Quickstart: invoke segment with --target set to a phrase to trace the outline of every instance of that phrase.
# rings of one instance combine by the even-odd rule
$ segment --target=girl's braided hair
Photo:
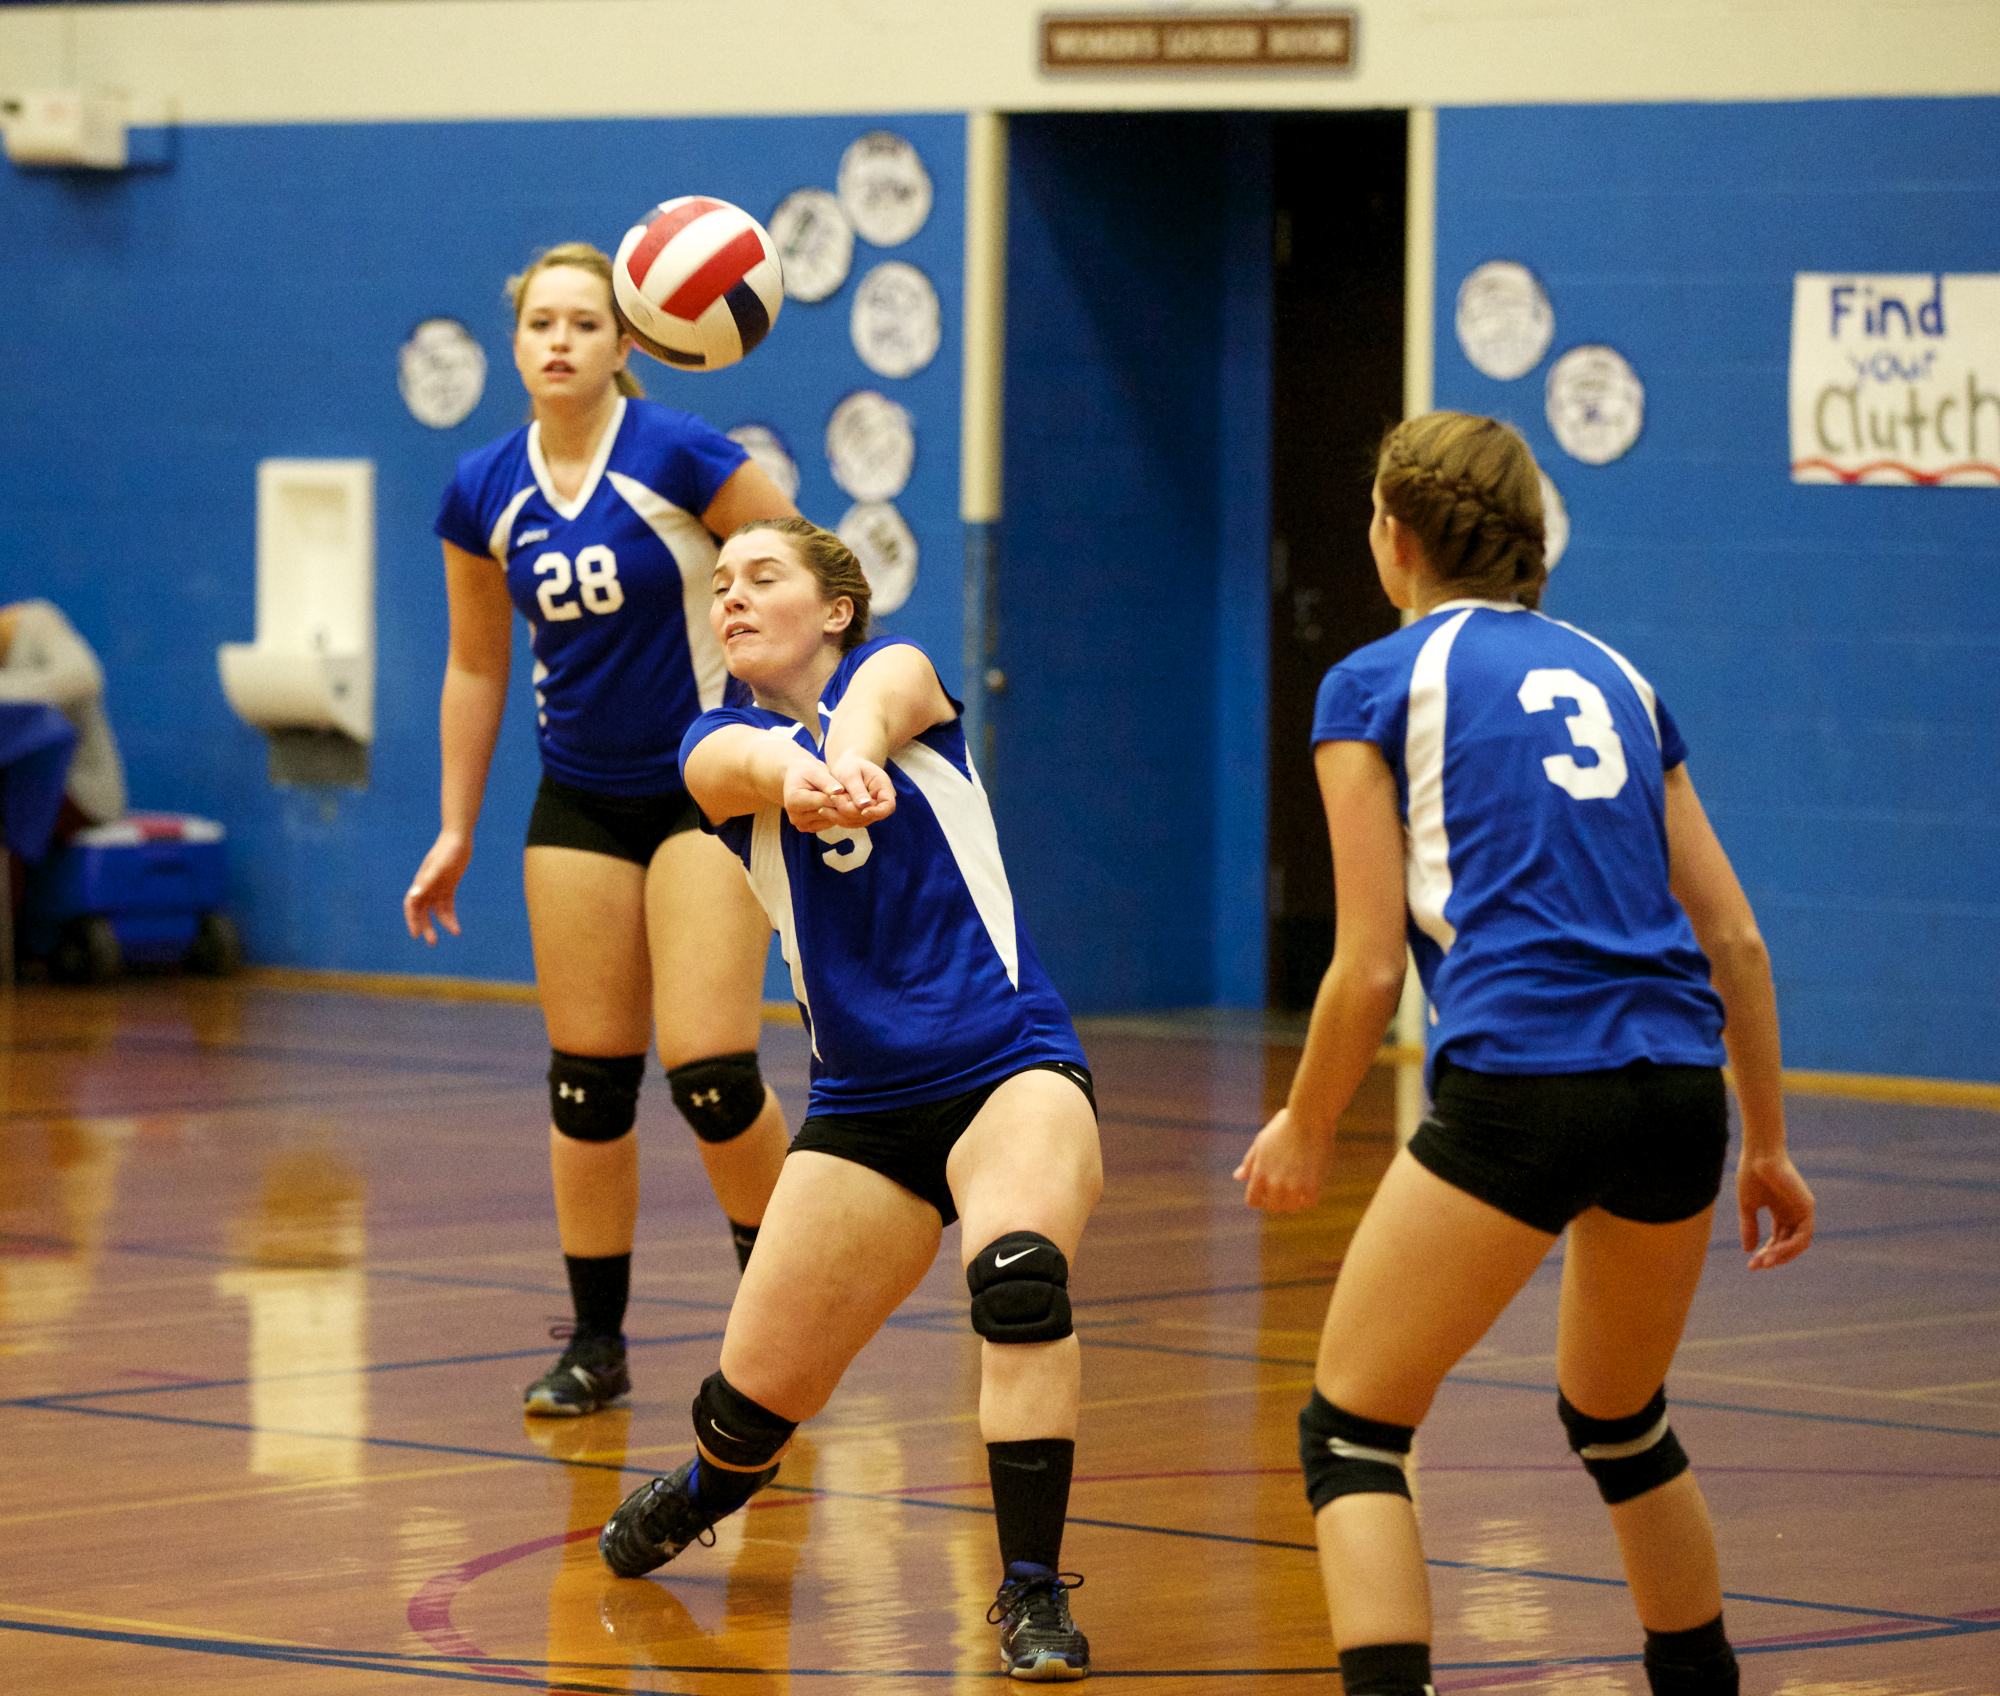
[[[1531,609],[1537,607],[1546,578],[1543,511],[1538,472],[1531,451],[1516,431],[1493,419],[1447,411],[1436,411],[1398,424],[1384,437],[1376,470],[1384,509],[1411,531],[1440,584],[1458,596],[1515,601]]]

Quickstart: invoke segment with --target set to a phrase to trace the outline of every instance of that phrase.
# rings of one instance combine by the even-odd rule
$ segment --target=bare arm
[[[879,806],[873,817],[885,817],[893,808],[893,789],[882,771],[892,751],[933,727],[957,717],[931,663],[917,648],[899,643],[876,652],[857,669],[831,719],[822,752],[825,763],[842,784],[858,812]]]
[[[1768,953],[1749,903],[1682,764],[1665,774],[1666,818],[1672,891],[1687,913],[1710,966],[1712,984],[1724,1005],[1724,1031],[1742,1122],[1743,1143],[1738,1175],[1738,1200],[1744,1249],[1755,1251],[1749,1265],[1759,1270],[1792,1260],[1809,1245],[1813,1228],[1814,1198],[1789,1159],[1782,1092],[1779,1024]],[[1759,1209],[1770,1210],[1772,1235],[1759,1249]]]
[[[797,516],[797,508],[753,462],[746,461],[736,469],[718,490],[701,516],[705,526],[712,534],[726,539],[741,525],[758,520]]]
[[[513,610],[502,571],[492,559],[471,554],[448,542],[443,544],[450,613],[450,646],[440,705],[441,787],[441,830],[403,901],[409,933],[435,944],[435,923],[458,935],[454,893],[469,861],[486,781],[504,710],[511,659]]]
[[[1374,744],[1330,741],[1317,747],[1314,758],[1332,843],[1338,921],[1334,956],[1317,993],[1305,1046],[1286,1105],[1262,1130],[1234,1175],[1246,1183],[1246,1203],[1271,1211],[1295,1211],[1317,1202],[1332,1150],[1337,1123],[1375,1057],[1401,997],[1406,960],[1402,830],[1393,774]]]

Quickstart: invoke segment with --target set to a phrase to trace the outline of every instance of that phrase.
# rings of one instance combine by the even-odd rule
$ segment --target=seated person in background
[[[94,651],[54,604],[35,598],[0,606],[0,701],[43,703],[59,709],[77,731],[77,745],[68,771],[64,809],[54,837],[58,843],[85,826],[119,819],[128,809],[122,761],[102,706],[103,674]]]

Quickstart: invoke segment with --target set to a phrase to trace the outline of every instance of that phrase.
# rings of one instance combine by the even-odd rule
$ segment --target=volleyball
[[[615,306],[638,345],[655,357],[677,368],[712,371],[734,364],[761,343],[778,316],[784,295],[781,261],[771,236],[756,219],[732,203],[692,194],[663,202],[624,235],[612,266]]]

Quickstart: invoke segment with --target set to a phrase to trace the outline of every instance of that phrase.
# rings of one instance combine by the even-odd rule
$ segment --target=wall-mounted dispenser
[[[270,736],[270,778],[277,784],[365,787],[373,732],[375,531],[373,461],[268,459],[258,465],[255,641],[220,645],[218,663],[224,693],[237,716]]]

